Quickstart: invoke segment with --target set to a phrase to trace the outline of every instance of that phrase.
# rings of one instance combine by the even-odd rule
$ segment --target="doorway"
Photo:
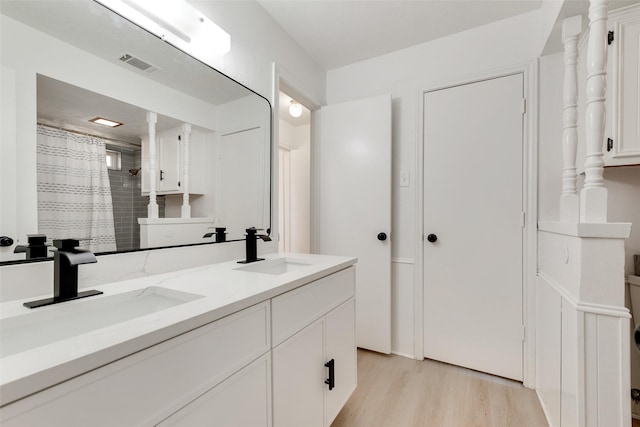
[[[523,184],[524,78],[522,72],[501,77],[424,93],[424,126],[423,227],[425,234],[423,255],[424,275],[424,357],[522,381],[523,377],[523,286],[524,188]]]
[[[284,92],[280,90],[279,95],[279,174],[279,252],[309,253],[311,245],[310,241],[311,229],[310,213],[311,173],[311,131],[310,127],[311,111]]]

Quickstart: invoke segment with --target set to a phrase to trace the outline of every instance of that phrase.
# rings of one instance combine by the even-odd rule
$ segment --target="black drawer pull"
[[[325,384],[329,385],[329,390],[332,390],[335,386],[335,366],[334,359],[332,359],[323,366],[327,367],[329,370],[329,378],[325,380]]]

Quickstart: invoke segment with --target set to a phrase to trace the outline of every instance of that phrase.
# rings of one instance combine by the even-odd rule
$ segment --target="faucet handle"
[[[73,251],[80,244],[78,239],[54,239],[53,241],[53,245],[60,250],[67,251]]]

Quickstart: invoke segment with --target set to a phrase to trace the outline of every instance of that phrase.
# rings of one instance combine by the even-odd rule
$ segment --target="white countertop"
[[[196,328],[350,266],[356,263],[356,258],[305,254],[272,254],[264,256],[267,260],[282,258],[297,260],[309,264],[301,268],[278,275],[238,270],[242,265],[234,261],[215,264],[93,287],[91,289],[103,291],[103,295],[96,296],[34,309],[23,308],[22,301],[13,301],[0,304],[0,322],[13,317],[45,310],[62,310],[75,304],[154,286],[195,294],[203,297],[170,308],[18,353],[0,359],[0,407],[4,405],[91,370]],[[52,297],[44,294],[41,298]]]

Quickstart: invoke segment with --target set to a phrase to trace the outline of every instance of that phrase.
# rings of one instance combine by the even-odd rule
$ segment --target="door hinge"
[[[521,103],[522,114],[525,114],[526,112],[526,103],[527,105],[526,100],[527,102],[526,98],[522,98],[522,105]]]
[[[526,214],[523,210],[523,212],[521,212],[521,219],[522,223],[521,224],[522,228],[525,228],[526,226]]]
[[[607,138],[607,148],[606,146],[607,152],[611,152],[613,149],[613,140],[611,138]]]
[[[522,341],[525,342],[526,340],[526,326],[524,325],[522,325]]]
[[[614,33],[614,31],[610,31],[609,30],[607,39],[608,45],[611,45],[613,42],[615,38]]]

